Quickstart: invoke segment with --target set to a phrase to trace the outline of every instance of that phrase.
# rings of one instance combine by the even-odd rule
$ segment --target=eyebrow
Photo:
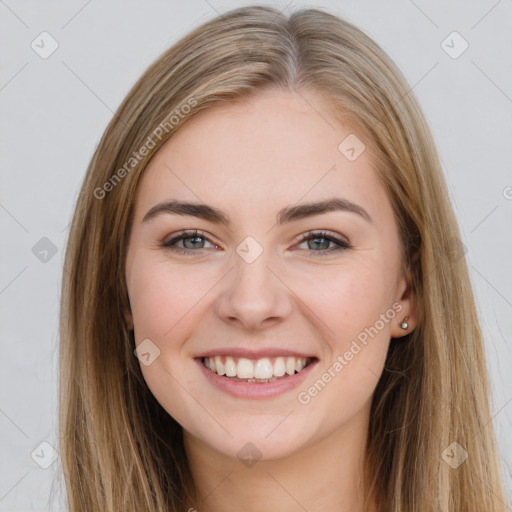
[[[346,199],[340,198],[332,198],[317,202],[303,203],[305,204],[287,206],[279,211],[277,217],[277,224],[280,225],[303,219],[309,217],[323,214],[334,211],[343,211],[356,214],[371,223],[372,219],[365,209],[359,205]],[[143,223],[147,222],[159,215],[165,213],[198,217],[211,222],[227,226],[231,226],[231,220],[223,211],[215,207],[202,203],[189,202],[177,200],[168,200],[154,206],[147,212],[142,220]]]

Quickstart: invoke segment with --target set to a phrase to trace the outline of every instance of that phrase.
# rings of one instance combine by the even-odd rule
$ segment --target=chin
[[[238,459],[243,463],[246,458],[264,461],[283,459],[299,452],[307,441],[304,428],[299,428],[296,434],[290,431],[289,419],[283,420],[283,416],[256,420],[249,418],[250,425],[246,422],[234,424],[224,423],[223,425],[231,436],[227,434],[210,438],[203,438],[213,449],[229,457]]]

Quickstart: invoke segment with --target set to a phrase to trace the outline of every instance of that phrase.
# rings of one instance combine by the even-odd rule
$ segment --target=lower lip
[[[254,399],[267,399],[284,393],[298,386],[304,381],[318,361],[318,358],[313,361],[300,372],[280,378],[274,381],[266,383],[251,383],[236,381],[230,379],[213,372],[204,366],[201,358],[195,359],[204,375],[215,387],[228,394],[237,398]]]

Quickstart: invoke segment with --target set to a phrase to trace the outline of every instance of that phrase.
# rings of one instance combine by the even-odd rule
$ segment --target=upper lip
[[[266,349],[251,350],[243,348],[238,348],[235,347],[231,348],[221,348],[208,350],[194,357],[198,358],[218,356],[231,356],[239,358],[256,359],[261,359],[267,357],[292,357],[315,358],[315,356],[295,351],[294,350],[282,349],[274,347]]]

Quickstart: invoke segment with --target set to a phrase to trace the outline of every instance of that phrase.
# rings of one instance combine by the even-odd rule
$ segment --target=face
[[[250,441],[264,460],[283,458],[356,426],[366,427],[371,398],[383,368],[390,339],[407,333],[398,326],[408,316],[409,331],[416,321],[407,278],[401,269],[399,236],[388,197],[371,164],[369,151],[351,151],[344,139],[354,132],[331,117],[328,106],[312,93],[274,92],[205,110],[186,123],[154,156],[138,184],[125,273],[132,312],[126,312],[127,323],[134,329],[142,373],[150,389],[163,408],[183,426],[186,438],[234,459]],[[331,199],[337,208],[302,208]],[[211,208],[178,206],[177,201]]]

